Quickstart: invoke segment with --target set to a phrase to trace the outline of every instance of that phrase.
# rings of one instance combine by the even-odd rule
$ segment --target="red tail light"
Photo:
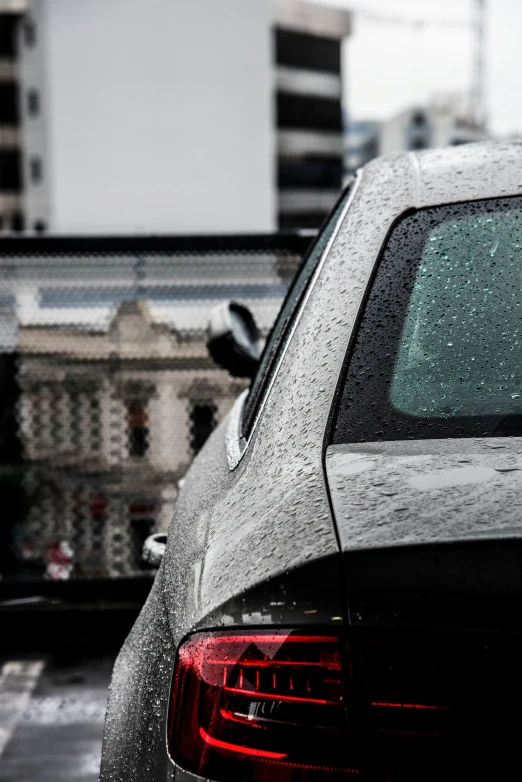
[[[346,712],[343,670],[339,640],[336,636],[280,631],[257,631],[253,633],[202,633],[194,635],[180,647],[172,689],[169,719],[169,751],[174,761],[184,769],[219,782],[268,782],[340,780],[359,773]]]

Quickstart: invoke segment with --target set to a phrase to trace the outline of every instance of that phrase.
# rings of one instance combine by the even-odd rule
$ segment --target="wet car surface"
[[[301,269],[269,338],[248,394],[243,394],[190,469],[175,508],[164,557],[151,594],[115,665],[104,743],[101,780],[310,780],[359,778],[382,780],[486,779],[507,774],[515,757],[519,724],[510,706],[522,693],[522,681],[518,671],[522,512],[518,341],[520,292],[522,145],[486,143],[377,160],[362,170],[342,198]]]

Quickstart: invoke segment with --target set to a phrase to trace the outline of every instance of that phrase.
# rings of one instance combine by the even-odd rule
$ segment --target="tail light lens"
[[[522,719],[518,705],[522,700],[522,634],[485,634],[465,632],[349,628],[349,651],[336,635],[281,631],[195,634],[179,650],[171,696],[169,720],[169,744],[171,757],[181,768],[218,782],[292,782],[351,779],[354,775],[375,782],[447,782],[507,780],[519,777]]]
[[[262,782],[341,780],[359,773],[346,708],[343,669],[339,639],[335,635],[304,634],[293,631],[258,631],[254,633],[199,633],[191,637],[179,649],[171,696],[168,733],[169,749],[172,759],[184,769],[219,782]]]

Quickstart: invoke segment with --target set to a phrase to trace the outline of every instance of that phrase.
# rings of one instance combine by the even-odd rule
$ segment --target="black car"
[[[508,780],[520,778],[522,665],[522,146],[515,143],[483,143],[376,160],[360,171],[339,202],[300,269],[263,350],[252,316],[235,303],[213,317],[210,348],[233,373],[252,376],[251,384],[192,465],[177,502],[163,559],[149,598],[116,663],[106,721],[101,778],[104,782],[157,781],[284,782],[360,779],[389,781]]]

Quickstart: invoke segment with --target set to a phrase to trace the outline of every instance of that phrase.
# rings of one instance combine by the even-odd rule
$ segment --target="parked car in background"
[[[233,303],[212,316],[209,346],[213,355],[235,374],[253,377],[250,385],[192,465],[177,501],[163,559],[148,600],[115,665],[106,722],[101,775],[103,782],[167,780],[231,782],[364,779],[394,781],[512,779],[517,768],[522,718],[517,707],[522,693],[522,294],[522,145],[490,142],[376,160],[361,170],[346,189],[299,271],[264,347],[246,308]]]

